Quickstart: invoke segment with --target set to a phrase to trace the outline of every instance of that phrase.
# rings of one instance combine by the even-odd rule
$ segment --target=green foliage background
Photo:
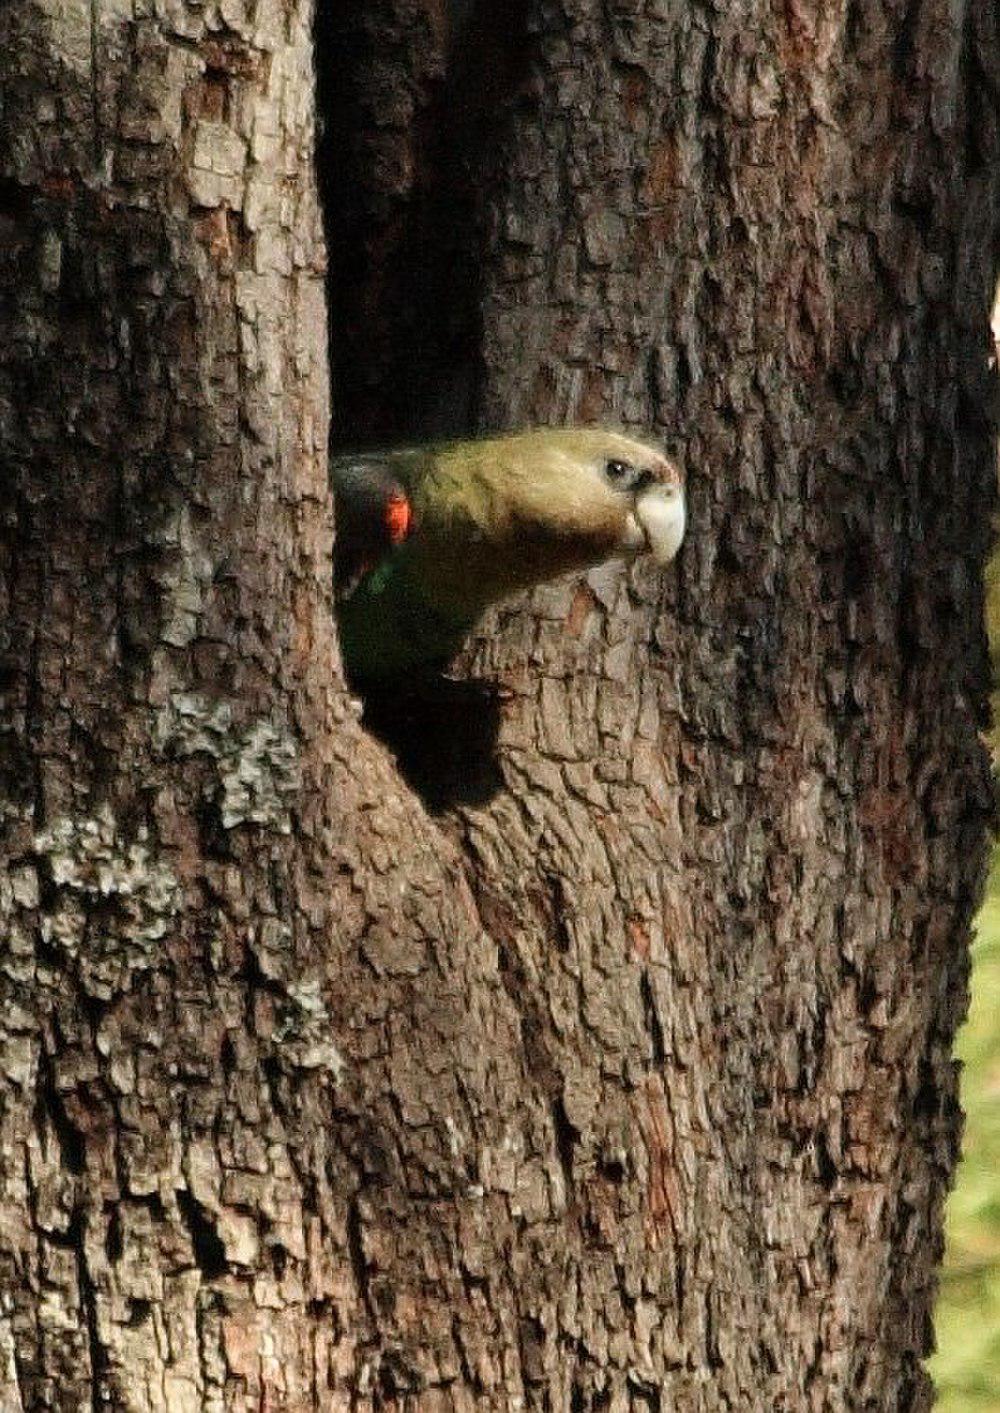
[[[963,1063],[962,1098],[966,1116],[963,1156],[948,1207],[946,1257],[936,1321],[938,1352],[929,1365],[939,1393],[938,1413],[1000,1413],[1000,853],[998,849],[985,902],[978,917],[972,953],[971,1003],[968,1019],[958,1038],[957,1055]],[[1000,554],[995,554],[987,575],[987,611],[994,684],[1000,683]],[[994,760],[1000,760],[1000,693],[993,692]]]
[[[938,1409],[943,1413],[997,1413],[1000,1408],[1000,1016],[1000,863],[995,865],[988,896],[979,916],[973,951],[972,996],[968,1019],[959,1037],[957,1052],[963,1063],[962,1096],[967,1121],[957,1185],[948,1203],[946,1259],[936,1320],[938,1351],[929,1366],[939,1391]]]

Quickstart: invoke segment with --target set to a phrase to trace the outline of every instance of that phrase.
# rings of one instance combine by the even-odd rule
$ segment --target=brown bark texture
[[[499,685],[408,705],[382,746],[343,683],[331,610],[324,265],[313,157],[312,13],[304,0],[9,0],[0,15],[0,1397],[3,1410],[670,1409],[921,1410],[942,1205],[960,1138],[951,1038],[965,1007],[966,947],[993,801],[980,739],[986,682],[981,583],[993,495],[987,314],[995,278],[1000,44],[992,2],[533,0],[506,7],[425,0],[328,0],[317,26],[336,440],[347,443],[530,421],[611,420],[657,431],[688,466],[691,530],[676,571],[610,567],[502,609],[472,643],[459,675]]]

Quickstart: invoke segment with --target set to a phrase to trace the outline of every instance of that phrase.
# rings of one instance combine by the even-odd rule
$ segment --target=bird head
[[[483,511],[482,520],[498,538],[516,546],[523,567],[536,581],[561,568],[583,567],[616,557],[633,558],[649,551],[661,565],[675,557],[684,537],[686,513],[682,473],[661,448],[618,431],[599,428],[542,428],[479,444],[491,449],[467,484],[475,486]],[[539,550],[539,563],[533,564],[532,544]]]
[[[615,431],[580,429],[563,433],[564,443],[552,445],[554,455],[568,457],[567,477],[579,482],[577,497],[596,520],[606,511],[609,525],[616,526],[618,551],[629,557],[648,552],[662,565],[673,560],[684,538],[686,519],[684,488],[680,470],[661,448]]]

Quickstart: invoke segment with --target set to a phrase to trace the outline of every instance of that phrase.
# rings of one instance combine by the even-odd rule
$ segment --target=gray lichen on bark
[[[199,753],[215,760],[219,790],[219,808],[222,825],[226,830],[248,823],[269,827],[287,835],[292,830],[291,813],[301,787],[296,744],[289,728],[273,720],[256,720],[237,727],[231,703],[219,700],[212,702],[196,695],[175,692],[158,715],[153,734],[159,750],[186,758]]]
[[[15,878],[13,890],[15,900],[36,914],[41,940],[75,963],[81,984],[87,993],[106,1001],[128,986],[131,972],[138,966],[149,965],[181,909],[183,896],[177,879],[166,861],[153,855],[154,846],[145,827],[140,826],[134,839],[124,838],[109,807],[104,807],[93,817],[60,817],[33,838],[33,854],[51,887],[45,905],[40,903],[37,872],[26,867]],[[94,925],[95,903],[101,903],[102,925]]]

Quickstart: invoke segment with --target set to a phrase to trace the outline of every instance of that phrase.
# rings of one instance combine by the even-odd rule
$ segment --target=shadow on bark
[[[413,684],[366,688],[363,692],[365,726],[393,752],[402,775],[433,814],[457,805],[481,805],[489,801],[503,785],[496,752],[503,698],[492,683],[463,681],[441,676],[428,676]]]

